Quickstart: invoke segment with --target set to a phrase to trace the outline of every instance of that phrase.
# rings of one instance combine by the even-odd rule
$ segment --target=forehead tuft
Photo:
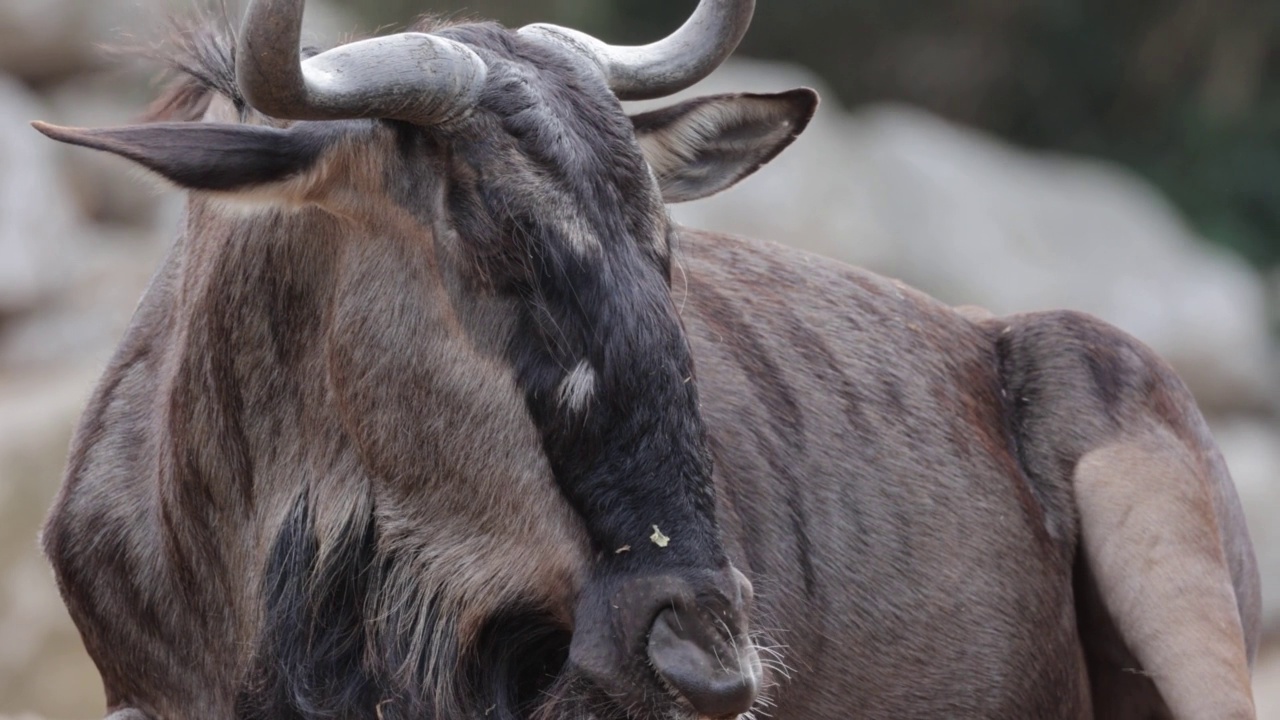
[[[199,119],[214,94],[230,100],[239,110],[247,106],[236,80],[236,20],[227,15],[227,6],[223,3],[220,11],[197,12],[185,17],[169,19],[167,35],[155,47],[137,50],[145,59],[157,62],[173,79],[165,91],[149,110],[145,119],[157,121],[193,121]],[[407,29],[414,32],[431,33],[455,26],[457,22],[434,16],[424,16]],[[315,55],[321,48],[303,48],[303,55]],[[349,37],[344,40],[355,40],[361,38]]]

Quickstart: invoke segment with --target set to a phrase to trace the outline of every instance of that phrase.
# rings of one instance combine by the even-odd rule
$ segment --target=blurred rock
[[[1269,275],[1270,304],[1272,325],[1274,330],[1280,331],[1280,266],[1272,270]]]
[[[148,226],[154,222],[162,201],[177,201],[177,194],[139,169],[137,165],[114,155],[65,145],[57,145],[62,174],[82,216],[98,223],[120,224],[133,227]],[[104,127],[128,124],[137,121],[156,93],[143,85],[99,74],[79,76],[52,88],[45,97],[52,110],[45,119],[56,124],[81,127]]]
[[[1254,671],[1253,680],[1255,700],[1258,720],[1280,720],[1280,651],[1265,652],[1260,656]]]
[[[70,148],[43,137],[27,125],[30,119],[52,117],[50,110],[13,82],[0,75],[0,319],[0,372],[13,372],[105,356],[116,343],[157,260],[177,228],[182,199],[176,192],[159,193],[157,183],[129,164],[84,148]],[[105,116],[128,111],[87,102],[66,114]],[[98,217],[132,225],[112,227],[88,222],[84,214],[97,212]],[[76,186],[84,188],[77,203]]]
[[[1214,423],[1213,433],[1226,460],[1244,507],[1260,570],[1263,590],[1264,627],[1270,634],[1280,634],[1280,525],[1275,520],[1280,517],[1280,424],[1247,419],[1235,419]]]
[[[1269,335],[1264,285],[1258,274],[1239,259],[1205,244],[1190,231],[1169,204],[1126,170],[1100,162],[1025,152],[904,106],[877,106],[848,115],[827,102],[809,130],[765,171],[720,196],[676,208],[676,217],[691,225],[763,237],[800,246],[903,279],[950,303],[982,305],[999,314],[1066,307],[1093,313],[1137,336],[1174,364],[1207,411],[1273,408],[1276,400],[1272,340]],[[779,90],[817,84],[810,74],[774,65],[738,62],[722,69],[692,93]]]
[[[162,14],[189,5],[175,0],[47,0],[0,0],[0,69],[32,82],[43,83],[103,65],[102,45],[133,45],[141,39],[151,40],[141,30],[159,26],[156,21]]]
[[[46,298],[34,309],[9,319],[0,335],[0,373],[24,373],[87,362],[105,363],[118,343],[149,280],[178,224],[170,211],[156,229],[110,232],[99,230],[94,234],[92,244],[82,248],[82,271],[57,294]]]
[[[0,714],[34,712],[54,718],[101,718],[103,703],[101,683],[68,616],[37,545],[38,528],[56,492],[72,427],[101,368],[96,362],[51,372],[0,375],[0,494],[0,639]]]
[[[83,244],[85,231],[77,221],[78,213],[58,171],[57,148],[53,142],[44,140],[28,123],[49,114],[44,106],[24,88],[9,78],[0,74],[0,316],[30,308],[41,298],[62,288],[80,267],[78,248]]]
[[[1066,307],[1093,313],[1136,335],[1173,363],[1207,412],[1270,407],[1275,398],[1264,288],[1258,274],[1242,260],[1203,242],[1181,221],[1173,207],[1138,179],[1119,167],[1082,159],[1030,155],[974,133],[903,108],[882,108],[858,114],[876,177],[875,190],[884,223],[909,248],[900,263],[901,275],[952,302],[973,302],[999,313]]]
[[[0,69],[29,81],[42,84],[103,66],[103,47],[150,45],[164,36],[164,18],[188,16],[199,9],[220,6],[207,0],[0,0]],[[357,29],[357,23],[328,2],[313,0],[308,3],[304,41],[322,45]],[[226,3],[231,18],[238,18],[242,2],[230,0]]]

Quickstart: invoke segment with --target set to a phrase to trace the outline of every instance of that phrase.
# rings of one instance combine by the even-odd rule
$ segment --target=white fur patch
[[[602,250],[601,244],[592,230],[580,217],[580,211],[570,205],[566,204],[565,213],[569,219],[560,228],[563,235],[568,241],[572,249],[582,257],[592,257],[598,255]]]
[[[557,395],[559,405],[566,406],[573,412],[579,412],[585,407],[595,390],[596,380],[596,374],[587,361],[582,359],[577,365],[564,379],[560,384]]]

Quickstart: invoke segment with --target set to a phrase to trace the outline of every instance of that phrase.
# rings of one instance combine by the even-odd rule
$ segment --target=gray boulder
[[[29,122],[49,115],[45,106],[16,81],[0,75],[0,316],[26,310],[66,285],[81,267],[79,248],[83,245],[85,231],[78,219],[77,209],[65,187],[58,169],[58,150],[54,143],[45,140],[29,126]]]
[[[96,222],[137,228],[150,226],[155,222],[163,201],[174,197],[161,182],[147,175],[135,164],[110,154],[64,145],[56,145],[59,165],[67,188],[81,216]],[[155,93],[144,84],[105,74],[78,76],[51,89],[45,98],[51,110],[45,120],[56,124],[80,127],[109,127],[137,122]]]
[[[0,639],[0,714],[34,712],[54,718],[102,717],[102,685],[58,594],[49,569],[37,546],[37,532],[58,486],[72,427],[101,368],[97,363],[19,375],[0,375]]]
[[[1280,633],[1280,524],[1276,520],[1280,515],[1280,424],[1253,419],[1238,418],[1214,424],[1213,433],[1227,462],[1238,491],[1242,499],[1261,574],[1263,593],[1264,627],[1271,633]]]
[[[192,0],[0,0],[0,70],[31,81],[46,83],[89,70],[99,70],[104,64],[102,47],[150,46],[163,36],[166,17],[186,17],[198,8],[212,5]],[[312,0],[308,5],[305,41],[324,44],[357,29],[357,23],[329,2]],[[229,0],[226,5],[232,18],[238,18],[243,1]]]
[[[181,199],[174,193],[162,194],[133,167],[84,149],[69,149],[43,137],[27,124],[34,119],[55,117],[56,113],[14,81],[0,74],[0,319],[0,373],[47,366],[91,353],[101,357],[117,342],[147,279],[176,228]],[[87,221],[88,200],[76,193],[76,178],[103,189],[99,202],[119,216],[132,212],[137,224],[112,228]],[[80,107],[79,112],[92,114],[88,107]]]

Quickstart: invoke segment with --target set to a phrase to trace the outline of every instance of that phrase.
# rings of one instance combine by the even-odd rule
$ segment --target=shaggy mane
[[[144,122],[197,121],[202,117],[214,95],[226,97],[242,114],[248,107],[238,86],[236,75],[237,22],[231,18],[224,3],[218,10],[201,11],[184,18],[169,19],[167,36],[158,46],[131,53],[143,55],[148,60],[159,63],[163,67],[162,79],[166,80],[164,89],[142,117]],[[428,33],[456,25],[463,21],[425,14],[408,27],[406,31]],[[319,48],[305,47],[300,50],[305,58],[323,51]],[[348,42],[359,38],[351,35],[342,40]]]

